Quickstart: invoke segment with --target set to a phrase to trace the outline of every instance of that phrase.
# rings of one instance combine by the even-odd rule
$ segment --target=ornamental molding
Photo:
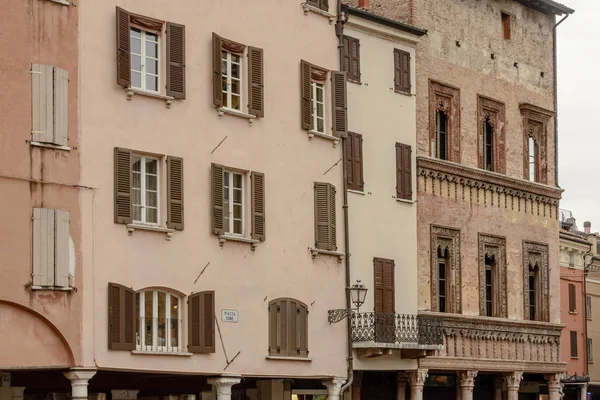
[[[479,168],[484,169],[484,155],[485,151],[484,147],[485,141],[484,134],[486,121],[488,121],[492,127],[493,131],[494,150],[493,159],[494,171],[500,173],[506,173],[506,158],[505,109],[505,103],[478,94],[478,164]]]
[[[479,269],[479,289],[480,293],[479,300],[480,315],[486,316],[486,273],[485,256],[492,257],[494,261],[493,278],[496,283],[492,295],[494,308],[492,311],[494,317],[505,318],[508,316],[507,296],[507,273],[506,250],[506,238],[478,233],[478,239],[479,255],[478,259]]]
[[[461,304],[461,281],[460,230],[446,227],[431,225],[431,247],[430,251],[431,257],[431,307],[433,311],[439,311],[439,305],[438,301],[439,291],[438,248],[448,253],[448,257],[447,274],[446,278],[447,282],[446,289],[446,312],[460,313],[462,309]]]
[[[459,387],[471,387],[471,388],[475,386],[475,379],[478,373],[478,371],[470,370],[466,371],[462,371],[458,372],[459,383]]]
[[[536,147],[536,151],[535,155],[536,161],[536,172],[535,170],[536,181],[546,184],[548,179],[548,123],[554,112],[539,107],[528,103],[522,103],[519,107],[522,115],[523,137],[523,179],[529,179],[528,144],[528,139],[533,137]]]
[[[428,375],[428,370],[426,369],[418,369],[415,371],[408,372],[408,380],[410,384],[410,386],[423,386]]]
[[[538,278],[536,292],[537,297],[536,302],[536,307],[539,311],[536,319],[543,321],[549,321],[549,276],[548,245],[534,242],[523,241],[523,283],[529,282],[529,275],[530,271],[536,271]],[[523,290],[524,314],[525,318],[529,316],[529,291],[524,289]]]
[[[447,133],[448,137],[447,141],[448,147],[447,151],[448,159],[456,162],[460,162],[460,133],[461,129],[460,116],[460,89],[434,80],[429,80],[429,154],[434,157],[437,151],[436,118],[437,111],[443,111],[447,118]]]
[[[519,371],[517,371],[510,374],[508,374],[504,377],[507,388],[514,388],[518,389],[523,378],[523,372]]]

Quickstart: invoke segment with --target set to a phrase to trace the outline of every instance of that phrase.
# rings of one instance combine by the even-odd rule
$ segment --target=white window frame
[[[132,221],[135,223],[153,226],[160,226],[161,220],[161,179],[161,166],[160,159],[156,157],[133,153],[132,157],[140,157],[140,205],[142,209],[141,215],[142,219],[138,220],[133,219],[133,212],[132,215]],[[157,211],[157,222],[147,222],[146,219],[146,180],[145,178],[146,174],[146,160],[154,160],[157,164],[157,169],[156,173],[157,179],[157,203],[156,207]],[[136,173],[132,170],[132,176]],[[131,184],[133,189],[133,177]],[[133,195],[132,197],[132,208],[133,206]]]
[[[182,327],[181,312],[182,301],[181,297],[169,292],[158,290],[149,290],[143,289],[138,292],[139,296],[139,314],[137,317],[139,322],[137,335],[139,335],[136,345],[136,349],[142,351],[167,352],[179,352],[181,348]],[[178,321],[178,329],[177,346],[171,346],[171,326],[168,322],[171,318],[166,316],[170,309],[171,296],[176,297],[179,302],[177,319]],[[153,297],[152,302],[152,342],[149,346],[145,342],[146,339],[144,330],[145,326],[145,298],[146,292],[151,292]],[[158,314],[158,296],[159,292],[165,294],[165,346],[158,346],[158,319],[161,318]]]
[[[141,53],[139,54],[131,52],[130,57],[134,55],[140,56],[141,62],[140,66],[141,70],[139,71],[133,70],[132,65],[130,60],[130,67],[131,73],[135,72],[139,72],[141,76],[141,87],[137,87],[133,86],[133,79],[131,79],[131,87],[140,90],[152,93],[160,93],[161,75],[161,61],[160,34],[156,33],[148,32],[142,29],[134,27],[130,27],[130,34],[129,39],[131,44],[132,36],[132,32],[134,29],[140,31]],[[155,59],[157,63],[157,68],[156,75],[148,73],[145,68],[146,58],[154,58],[146,56],[146,50],[147,34],[149,33],[156,36],[157,56]],[[146,76],[149,75],[156,76],[157,80],[157,89],[153,90],[146,87]]]
[[[530,136],[527,141],[528,145],[528,155],[529,181],[536,182],[537,163],[536,154],[536,143],[534,138]]]
[[[326,88],[324,83],[312,81],[311,84],[311,109],[312,129],[313,131],[325,134],[326,130],[325,106],[326,102]],[[322,90],[322,97],[323,101],[319,102],[317,99],[317,94],[318,90]],[[317,111],[319,103],[322,107],[323,113],[322,117],[318,116]],[[318,121],[320,118],[323,122],[323,130],[321,131],[318,130]]]
[[[246,203],[245,199],[246,195],[246,187],[245,182],[246,178],[246,174],[240,171],[236,171],[227,169],[223,169],[223,187],[228,186],[228,194],[229,200],[227,200],[223,197],[224,204],[227,201],[229,213],[227,216],[229,223],[229,225],[225,227],[225,232],[230,235],[239,236],[243,237],[245,234],[245,211]],[[233,193],[234,189],[233,187],[234,175],[241,175],[241,201],[242,199],[241,208],[242,211],[241,216],[241,233],[233,233],[234,228]],[[225,174],[229,174],[229,180],[226,182]]]
[[[227,67],[222,72],[222,76],[226,77],[226,87],[222,87],[222,93],[226,98],[226,104],[228,105],[222,108],[241,112],[243,107],[243,83],[244,79],[243,70],[243,55],[235,54],[223,49],[221,57],[221,62],[225,61]],[[239,80],[239,108],[232,108],[232,93],[231,89],[233,80]],[[232,78],[232,64],[237,64],[239,67],[239,78]],[[232,61],[232,55],[239,57],[239,62]],[[225,58],[222,57],[225,53]]]

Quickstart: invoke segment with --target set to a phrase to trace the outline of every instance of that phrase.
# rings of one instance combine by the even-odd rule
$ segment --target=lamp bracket
[[[330,324],[333,323],[337,323],[352,315],[354,309],[336,309],[332,310],[328,310],[328,321]]]

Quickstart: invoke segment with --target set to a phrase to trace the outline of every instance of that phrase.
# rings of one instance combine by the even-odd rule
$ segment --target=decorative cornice
[[[419,367],[428,368],[433,370],[456,371],[460,369],[472,369],[480,371],[508,372],[521,371],[528,373],[545,373],[561,375],[566,368],[566,363],[562,362],[536,362],[517,360],[511,360],[460,358],[429,356],[419,360]]]
[[[518,106],[522,114],[525,114],[530,113],[535,115],[537,114],[542,115],[548,119],[554,116],[556,112],[549,110],[527,103],[522,103]]]

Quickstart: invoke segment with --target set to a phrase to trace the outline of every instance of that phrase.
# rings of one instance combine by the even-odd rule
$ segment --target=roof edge
[[[342,11],[346,12],[351,15],[354,15],[366,19],[400,30],[407,32],[420,37],[427,34],[427,30],[415,26],[377,15],[371,12],[364,9],[356,8],[342,4]]]
[[[515,0],[525,6],[547,14],[550,13],[559,16],[565,14],[574,14],[575,10],[553,0]]]

